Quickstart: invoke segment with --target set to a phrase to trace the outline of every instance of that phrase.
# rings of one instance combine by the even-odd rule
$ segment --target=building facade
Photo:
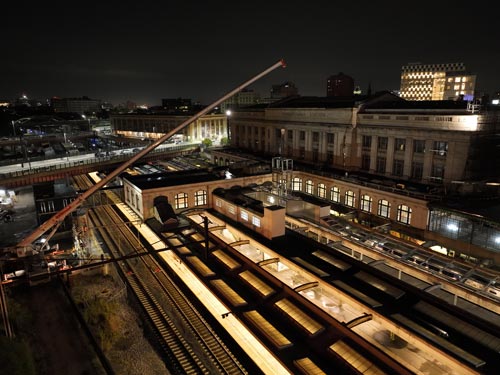
[[[248,110],[241,110],[234,113],[231,120],[232,146],[268,155],[282,154],[295,160],[350,172],[364,172],[398,180],[430,184],[448,185],[455,181],[469,181],[497,177],[500,166],[500,159],[496,151],[498,140],[495,134],[500,128],[499,112],[490,110],[477,112],[468,110],[467,102],[416,102],[404,101],[391,94],[387,93],[357,101],[328,101],[318,98],[316,103],[302,98],[292,100],[279,106]]]
[[[451,100],[461,98],[468,100],[474,99],[476,76],[467,72],[464,63],[436,64],[429,64],[411,63],[402,67],[400,93],[401,97],[408,100]]]
[[[276,100],[284,98],[291,96],[295,96],[298,95],[298,89],[293,82],[288,82],[288,81],[281,84],[272,85],[271,92],[271,96],[270,94],[271,99]]]
[[[110,117],[111,129],[114,134],[122,135],[127,137],[156,139],[161,137],[166,133],[174,129],[183,122],[191,117],[187,115],[171,115],[149,114],[112,114]],[[227,116],[224,114],[209,114],[201,117],[191,124],[182,130],[177,135],[180,140],[187,142],[200,142],[205,139],[210,139],[215,142],[227,136]]]
[[[57,98],[55,97],[51,99],[51,104],[55,112],[73,112],[81,114],[94,114],[99,112],[102,110],[101,105],[101,100],[93,99],[84,96],[80,98]]]
[[[288,194],[314,198],[330,206],[329,212],[367,226],[388,226],[391,234],[418,242],[435,241],[443,246],[446,255],[474,261],[489,260],[498,264],[500,260],[500,225],[488,222],[475,215],[470,215],[431,204],[430,196],[402,189],[389,187],[366,181],[356,181],[344,176],[340,177],[325,173],[321,174],[306,171],[296,170],[290,176]],[[283,212],[266,207],[277,204],[279,198],[275,195],[271,198],[264,197],[273,185],[271,173],[228,179],[213,178],[206,174],[196,178],[188,173],[184,176],[170,173],[161,178],[150,179],[147,175],[142,176],[122,175],[125,202],[145,221],[155,216],[154,207],[155,197],[165,196],[176,213],[197,208],[211,208],[249,227],[270,239],[281,234],[274,224],[282,218]],[[239,197],[231,198],[234,192],[246,186],[258,187],[253,193],[247,193],[247,196],[263,202],[263,208],[256,208]],[[265,223],[274,223],[271,231]],[[286,213],[293,209],[287,203]]]
[[[349,96],[353,95],[354,91],[354,82],[353,78],[340,72],[339,74],[331,76],[327,79],[327,84],[326,95],[327,97],[336,96]]]
[[[256,92],[252,90],[248,89],[244,89],[225,101],[221,105],[221,110],[224,114],[228,110],[232,110],[245,107],[257,104],[260,102],[260,95]]]

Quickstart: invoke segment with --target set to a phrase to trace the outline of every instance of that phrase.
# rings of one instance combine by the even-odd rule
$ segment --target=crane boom
[[[23,239],[17,246],[18,250],[31,246],[38,238],[55,225],[62,222],[69,214],[75,210],[90,196],[117,176],[131,165],[153,150],[172,136],[202,116],[208,113],[218,105],[257,80],[279,67],[286,67],[284,60],[280,60],[271,66],[247,81],[246,81],[228,93],[188,119],[169,132],[165,134],[147,147],[140,151],[118,167],[97,183],[78,196],[64,208],[42,224],[30,234]]]

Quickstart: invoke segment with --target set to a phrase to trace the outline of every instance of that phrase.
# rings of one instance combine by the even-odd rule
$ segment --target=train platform
[[[238,319],[198,278],[182,261],[172,250],[164,250],[167,246],[158,235],[148,226],[140,221],[138,216],[125,204],[117,202],[117,206],[121,211],[133,225],[138,232],[152,245],[155,250],[159,251],[161,256],[176,274],[191,290],[200,300],[212,315],[226,330],[240,346],[254,361],[265,374],[290,374],[290,372],[252,333],[246,326],[241,323]]]
[[[368,308],[347,294],[326,283],[319,277],[283,257],[283,256],[264,246],[240,231],[207,212],[202,215],[209,218],[209,231],[247,258],[251,262],[259,264],[269,273],[326,312],[339,322],[345,325],[367,314],[371,314],[373,318],[351,329],[369,342],[414,372],[419,373],[421,368],[429,368],[429,373],[442,374],[471,374],[475,372],[444,353],[440,350],[431,346],[425,341],[381,315],[376,311]],[[203,226],[204,217],[194,214],[189,216],[194,221]],[[392,339],[390,332],[394,333],[398,340]]]

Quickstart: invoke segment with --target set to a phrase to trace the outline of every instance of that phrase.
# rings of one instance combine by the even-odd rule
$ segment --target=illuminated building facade
[[[134,138],[144,138],[155,139],[159,138],[179,125],[191,117],[189,114],[184,115],[164,114],[111,114],[110,119],[112,133]],[[200,142],[205,139],[210,139],[215,142],[227,136],[227,116],[220,114],[209,114],[201,117],[184,129],[178,135],[177,139],[187,142]]]
[[[389,93],[382,93],[371,97],[347,100],[343,98],[296,98],[263,108],[242,109],[234,113],[230,122],[233,146],[266,155],[279,155],[281,147],[285,157],[313,165],[340,169],[350,172],[364,172],[384,177],[427,184],[449,185],[454,181],[469,181],[496,177],[500,168],[500,159],[496,150],[496,133],[500,127],[497,112],[492,110],[476,112],[470,111],[465,101],[405,101]]]
[[[462,98],[466,100],[472,100],[474,97],[476,76],[467,72],[464,63],[436,64],[429,64],[411,63],[402,67],[400,93],[401,97],[407,100],[452,100]]]

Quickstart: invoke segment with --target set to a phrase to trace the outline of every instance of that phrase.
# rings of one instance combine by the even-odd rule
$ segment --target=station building
[[[194,171],[182,171],[148,175],[138,175],[122,174],[125,202],[145,221],[155,216],[155,198],[164,195],[176,214],[194,209],[210,208],[270,239],[283,235],[285,215],[299,212],[318,222],[331,216],[339,216],[357,225],[370,228],[385,227],[387,233],[429,247],[435,244],[440,244],[439,252],[448,256],[476,262],[500,263],[500,244],[496,240],[500,235],[500,227],[490,220],[457,211],[430,201],[427,195],[396,188],[373,184],[325,173],[319,174],[298,170],[292,172],[290,187],[285,196],[281,195],[271,172],[228,179],[221,171],[198,170]]]
[[[406,101],[389,93],[379,93],[373,96],[361,96],[349,98],[293,98],[269,105],[242,109],[233,113],[230,125],[233,145],[236,150],[270,158],[278,154],[295,161],[293,176],[287,183],[287,190],[312,195],[351,209],[356,220],[372,227],[387,224],[400,235],[430,243],[439,243],[445,248],[439,250],[450,256],[458,256],[474,261],[483,260],[498,263],[500,248],[500,214],[498,209],[500,156],[497,151],[499,143],[500,111],[492,107],[478,107],[464,101]],[[224,166],[239,162],[238,152],[217,152],[213,153],[214,162]]]
[[[171,175],[167,178],[126,176],[124,180],[126,201],[143,218],[151,217],[154,197],[161,194],[166,196],[176,212],[196,207],[215,208],[215,190],[268,182],[276,189],[283,184],[282,193],[316,198],[330,204],[332,215],[344,215],[354,222],[371,228],[385,226],[391,234],[431,247],[451,257],[459,257],[476,262],[500,263],[500,216],[485,206],[495,206],[499,188],[495,185],[500,167],[500,157],[496,153],[500,123],[499,111],[488,108],[472,108],[464,101],[409,102],[389,93],[380,93],[373,96],[358,96],[351,98],[291,98],[269,105],[243,108],[233,113],[230,125],[234,149],[223,148],[211,150],[212,163],[230,169],[240,167],[258,176],[227,179],[220,177],[194,176],[192,172],[176,178]],[[267,164],[268,169],[272,156],[280,155],[294,161],[293,171],[283,178],[283,183],[261,165]],[[152,126],[147,117],[130,115],[124,123],[132,124],[142,119],[141,127]],[[125,129],[127,125],[120,122],[116,129]],[[464,202],[470,202],[469,207],[464,207]],[[114,120],[123,120],[122,114]],[[484,207],[483,211],[471,209]]]
[[[132,138],[146,138],[154,140],[160,138],[166,133],[172,130],[185,121],[189,119],[191,115],[186,113],[180,114],[163,114],[159,113],[147,114],[133,113],[131,114],[113,114],[110,116],[111,130],[114,134]],[[178,140],[188,142],[201,142],[205,139],[209,139],[215,142],[219,141],[223,138],[227,137],[227,116],[220,114],[209,114],[201,117],[191,124],[183,129],[180,133],[176,135]]]

